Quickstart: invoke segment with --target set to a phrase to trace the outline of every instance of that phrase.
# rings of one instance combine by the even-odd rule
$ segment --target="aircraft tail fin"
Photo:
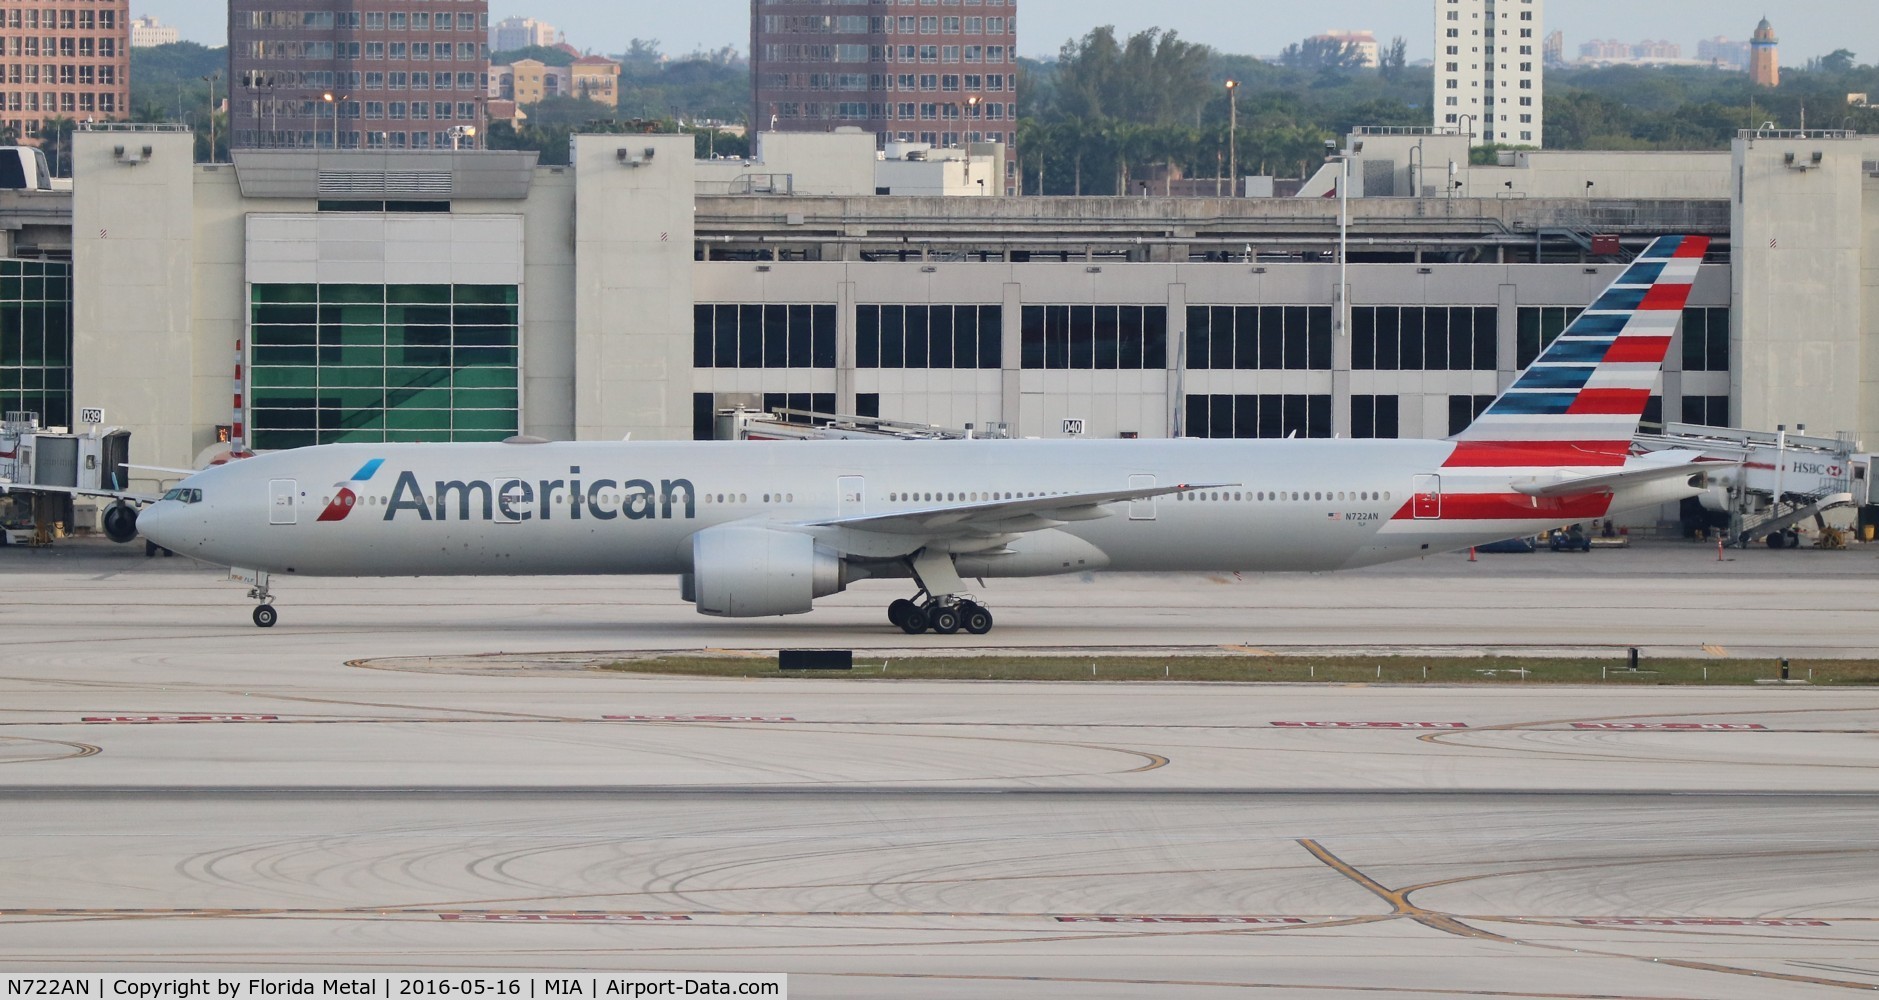
[[[1623,466],[1709,243],[1708,236],[1666,236],[1654,241],[1518,378],[1471,426],[1451,438],[1458,446],[1446,465],[1468,467]]]

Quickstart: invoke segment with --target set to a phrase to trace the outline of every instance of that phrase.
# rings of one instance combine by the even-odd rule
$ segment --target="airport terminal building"
[[[102,124],[76,134],[72,191],[0,191],[7,247],[0,269],[0,403],[70,424],[87,408],[132,431],[137,463],[188,466],[232,427],[260,450],[341,441],[472,441],[507,437],[681,439],[712,436],[716,411],[734,405],[794,407],[953,426],[1003,424],[1016,436],[1438,437],[1460,429],[1656,234],[1691,231],[1714,239],[1651,410],[1660,419],[1764,428],[1795,424],[1879,436],[1879,138],[1834,132],[1747,132],[1722,153],[1523,153],[1495,167],[1469,167],[1465,136],[1432,129],[1361,130],[1298,198],[1014,198],[896,194],[885,163],[867,134],[766,136],[762,161],[694,160],[690,135],[577,135],[570,166],[540,166],[529,152],[238,150],[232,163],[193,163],[188,132]],[[1349,227],[1341,242],[1336,180],[1348,168]]]

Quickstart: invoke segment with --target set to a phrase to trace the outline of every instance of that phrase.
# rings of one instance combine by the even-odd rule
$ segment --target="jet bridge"
[[[1730,542],[1743,547],[1762,539],[1771,548],[1795,547],[1799,541],[1797,526],[1808,519],[1815,521],[1822,543],[1838,536],[1825,522],[1828,512],[1867,504],[1871,456],[1860,453],[1861,443],[1847,432],[1828,437],[1806,435],[1804,426],[1791,433],[1784,427],[1772,432],[1667,423],[1662,434],[1638,434],[1634,445],[1644,452],[1672,449],[1695,450],[1711,460],[1730,464],[1710,471],[1710,491],[1685,503],[1684,518],[1686,528],[1702,523],[1725,529]],[[1706,511],[1715,516],[1714,522],[1702,515]]]
[[[93,425],[88,432],[74,433],[63,427],[41,427],[37,412],[9,410],[0,424],[0,542],[15,544],[44,544],[55,538],[61,525],[68,529],[96,524],[98,506],[91,498],[127,490],[130,431]],[[129,508],[114,504],[105,509],[105,530],[115,539],[126,530],[125,541],[134,533],[134,514],[126,520]]]
[[[1009,436],[1006,424],[972,425],[959,429],[855,415],[835,414],[788,408],[765,410],[736,407],[717,411],[716,438],[723,440],[818,440],[841,439],[868,440],[950,440],[1004,438]]]

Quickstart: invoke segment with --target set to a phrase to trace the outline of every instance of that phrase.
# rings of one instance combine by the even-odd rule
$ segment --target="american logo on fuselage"
[[[558,495],[566,498],[564,511],[569,520],[591,518],[599,520],[696,519],[697,491],[689,479],[626,479],[603,478],[582,482],[580,466],[569,467],[569,479],[435,480],[428,493],[412,471],[400,471],[382,518],[389,522],[406,513],[421,521],[491,521],[514,522],[553,519]]]

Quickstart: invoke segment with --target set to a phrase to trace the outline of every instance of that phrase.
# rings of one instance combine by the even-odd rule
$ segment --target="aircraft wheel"
[[[145,551],[146,558],[154,557],[157,553],[159,547],[152,541],[146,540]]]
[[[925,632],[929,624],[926,613],[916,606],[904,612],[898,624],[906,634],[915,635]]]
[[[959,631],[963,623],[960,610],[952,607],[940,607],[933,610],[930,616],[932,630],[937,634],[953,634]]]
[[[993,628],[993,617],[990,611],[975,603],[968,603],[963,606],[963,628],[969,633],[975,635],[985,635]]]
[[[1768,535],[1766,539],[1766,544],[1769,549],[1779,549],[1784,547],[1786,542],[1785,534],[1782,532],[1775,532]]]
[[[891,603],[887,609],[888,620],[896,626],[900,626],[907,612],[913,610],[917,610],[917,606],[911,600],[899,599]]]
[[[1790,548],[1798,548],[1800,545],[1800,536],[1798,531],[1790,529],[1785,534],[1785,547]]]
[[[252,616],[255,626],[263,628],[269,628],[276,624],[278,617],[277,611],[270,605],[257,605],[253,611]]]

